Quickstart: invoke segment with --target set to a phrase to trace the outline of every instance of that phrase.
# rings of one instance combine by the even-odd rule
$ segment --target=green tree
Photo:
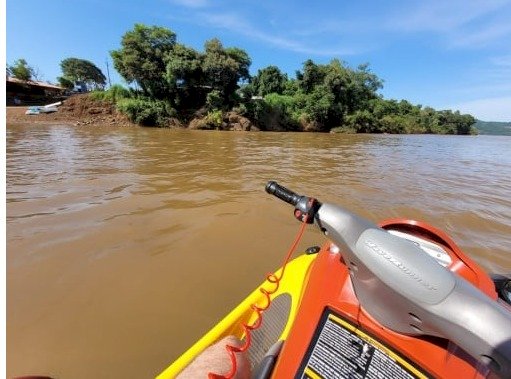
[[[399,104],[396,100],[392,99],[390,100],[386,100],[380,97],[374,99],[369,102],[369,107],[372,111],[376,117],[380,119],[387,115],[394,114],[399,114]]]
[[[472,125],[474,125],[476,121],[474,117],[468,114],[462,115],[459,111],[453,112],[450,110],[443,110],[436,113],[441,127],[444,133],[449,134],[472,134]]]
[[[237,72],[238,80],[250,80],[251,76],[250,77],[249,69],[251,64],[251,60],[248,54],[242,49],[235,47],[231,47],[225,49],[226,54],[236,62],[237,66]]]
[[[407,129],[408,124],[406,116],[401,115],[397,114],[389,114],[384,116],[378,121],[380,125],[380,129],[377,131],[381,132],[393,134],[410,133]]]
[[[427,133],[432,133],[436,134],[441,132],[441,129],[437,115],[437,111],[430,107],[426,107],[420,110],[419,121],[426,134]]]
[[[336,58],[326,65],[319,65],[308,59],[303,66],[303,72],[297,72],[297,81],[299,89],[307,98],[305,109],[312,120],[319,122],[327,129],[342,124],[344,118],[355,113],[369,108],[371,100],[378,98],[377,90],[382,87],[382,81],[368,69],[368,65],[361,65],[355,70],[351,69]],[[356,117],[350,119],[351,126],[364,124],[364,122],[358,123],[358,119],[367,119],[366,115],[362,113]],[[295,96],[302,97],[297,92]],[[329,104],[328,109],[324,107]]]
[[[100,69],[90,61],[77,58],[67,58],[61,61],[60,65],[63,75],[63,77],[69,81],[78,82],[84,82],[90,86],[92,86],[96,89],[99,88],[103,88],[106,83],[106,78]]]
[[[8,70],[11,74],[14,77],[18,79],[23,81],[27,81],[31,80],[33,76],[34,70],[33,68],[29,66],[25,59],[21,58],[12,63],[14,64],[10,66],[8,66]]]
[[[299,130],[299,120],[303,110],[298,108],[294,97],[289,95],[280,95],[274,92],[265,96],[264,101],[268,106],[267,108],[273,115],[278,117],[280,126],[285,130]]]
[[[221,92],[225,103],[229,103],[238,88],[238,82],[242,79],[249,79],[249,74],[248,69],[251,62],[247,53],[240,49],[236,48],[232,48],[224,49],[221,43],[218,39],[213,39],[205,43],[205,52],[202,64],[203,71],[205,80],[204,85],[208,86]]]
[[[322,129],[326,129],[330,126],[330,122],[329,115],[331,110],[334,105],[335,98],[329,89],[325,86],[321,85],[322,86],[316,86],[312,92],[307,98],[305,109],[305,112],[315,121],[321,123]]]
[[[344,98],[347,106],[347,112],[352,112],[366,108],[370,100],[371,100],[377,97],[377,91],[383,86],[383,82],[374,74],[370,72],[368,64],[363,64],[358,66],[357,70],[349,70],[349,83],[346,89]]]
[[[167,81],[169,94],[175,105],[184,108],[196,106],[200,106],[204,101],[205,91],[201,85],[203,80],[202,63],[202,59],[201,54],[193,49],[181,44],[175,44],[173,50],[165,56],[166,67],[165,80]]]
[[[284,84],[283,92],[281,92],[285,95],[293,96],[294,95],[300,90],[299,85],[299,81],[296,79],[287,79]]]
[[[457,134],[463,134],[461,135],[472,134],[477,134],[477,130],[474,126],[477,120],[471,115],[469,114],[464,114],[459,116],[458,121],[457,130]]]
[[[272,93],[282,94],[286,86],[287,78],[285,74],[283,74],[277,66],[269,66],[258,71],[257,76],[253,78],[253,84],[256,93],[260,96],[265,96]]]
[[[366,64],[358,66],[356,70],[351,69],[335,58],[324,69],[326,73],[325,78],[325,84],[335,96],[335,102],[341,104],[344,114],[351,114],[358,110],[366,109],[369,105],[369,101],[377,97],[377,90],[382,87],[382,82],[377,76],[371,73]]]
[[[56,78],[60,86],[67,89],[71,89],[75,86],[74,85],[73,81],[70,80],[65,77],[61,76]]]
[[[165,98],[169,91],[169,85],[166,79],[166,58],[172,51],[176,42],[176,37],[175,33],[168,29],[160,27],[154,26],[149,27],[142,24],[135,24],[134,29],[127,32],[123,35],[121,42],[121,48],[111,52],[115,68],[128,83],[137,83],[144,93],[155,98]]]
[[[172,87],[182,86],[181,87],[197,85],[201,80],[202,73],[201,66],[201,55],[193,49],[181,44],[175,44],[171,52],[169,52],[165,58],[167,80]]]
[[[367,110],[358,110],[353,113],[347,116],[346,117],[344,124],[358,133],[375,133],[381,131],[379,127],[378,123],[373,113]]]
[[[209,110],[206,124],[210,127],[218,127],[224,112],[232,108],[250,118],[264,130],[301,130],[328,131],[334,129],[345,132],[398,133],[438,133],[467,134],[473,132],[474,117],[450,111],[439,111],[403,100],[385,100],[378,92],[384,82],[364,64],[352,69],[344,62],[334,58],[327,64],[317,64],[310,59],[304,62],[301,70],[296,72],[296,79],[288,79],[277,66],[269,66],[260,70],[253,79],[249,75],[250,58],[244,50],[233,47],[225,48],[217,38],[205,42],[204,51],[200,52],[176,42],[176,35],[167,28],[135,24],[134,28],[123,35],[120,49],[111,52],[115,67],[127,82],[138,84],[142,91],[130,92],[128,98],[121,93],[96,93],[97,98],[111,98],[118,103],[120,109],[134,121],[148,125],[164,125],[177,114],[190,115],[200,108]],[[264,99],[253,99],[254,95],[264,96]]]
[[[325,74],[320,66],[315,64],[312,60],[308,59],[305,63],[304,61],[303,73],[297,73],[297,77],[300,83],[300,88],[306,93],[312,92],[315,86],[323,84],[323,81]]]

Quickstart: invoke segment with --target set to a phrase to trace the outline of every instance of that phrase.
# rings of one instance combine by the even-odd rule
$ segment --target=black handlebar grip
[[[274,181],[269,181],[266,186],[266,192],[273,195],[286,202],[294,206],[298,203],[301,197],[292,191],[280,185]]]

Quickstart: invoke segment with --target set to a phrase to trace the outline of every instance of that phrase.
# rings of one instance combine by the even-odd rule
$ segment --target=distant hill
[[[506,135],[511,136],[511,122],[488,122],[477,120],[474,126],[475,126],[481,135]]]

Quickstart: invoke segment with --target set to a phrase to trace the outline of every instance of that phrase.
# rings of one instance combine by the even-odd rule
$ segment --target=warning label
[[[310,378],[315,379],[322,378],[371,379],[394,378],[398,379],[419,378],[426,378],[430,377],[422,372],[409,362],[373,338],[342,318],[327,310],[323,315],[315,333],[314,338],[295,378]]]

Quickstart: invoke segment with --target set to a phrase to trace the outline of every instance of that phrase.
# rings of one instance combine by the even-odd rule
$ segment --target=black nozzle
[[[288,203],[294,206],[300,201],[301,197],[292,191],[284,187],[279,185],[276,181],[269,181],[265,188],[267,193],[271,194]]]

